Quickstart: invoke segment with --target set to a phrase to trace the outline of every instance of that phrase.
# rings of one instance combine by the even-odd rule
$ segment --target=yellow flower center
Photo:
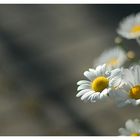
[[[118,64],[118,59],[117,58],[114,58],[110,59],[107,63],[107,65],[112,65],[110,66]]]
[[[131,31],[132,33],[136,33],[140,32],[140,25],[136,25],[132,27]]]
[[[102,76],[98,77],[94,80],[93,81],[91,85],[93,90],[97,92],[101,92],[102,91],[106,88],[108,87],[109,81],[106,77]]]
[[[132,133],[131,136],[140,136],[140,134],[138,133]]]
[[[136,99],[140,99],[140,85],[138,85],[134,86],[133,88],[131,88],[129,93],[130,97],[131,98]]]

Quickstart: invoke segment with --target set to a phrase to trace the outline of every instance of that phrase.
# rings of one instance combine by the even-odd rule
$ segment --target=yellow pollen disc
[[[131,88],[129,93],[130,97],[130,98],[135,99],[140,99],[140,85],[138,85],[134,86],[133,88]]]
[[[114,58],[110,59],[107,63],[107,65],[114,65],[118,64],[118,59],[117,58]]]
[[[131,136],[140,136],[140,134],[138,133],[132,133]]]
[[[108,87],[109,81],[106,77],[102,76],[101,76],[99,77],[98,77],[94,80],[93,81],[91,85],[92,85],[92,89],[97,92],[101,92],[102,91],[106,88]]]
[[[132,33],[136,33],[140,32],[140,25],[134,25],[136,26],[132,27],[131,31]]]

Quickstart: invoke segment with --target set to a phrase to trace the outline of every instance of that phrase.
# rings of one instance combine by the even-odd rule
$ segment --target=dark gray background
[[[118,128],[124,126],[124,123],[127,119],[132,118],[139,117],[139,107],[128,106],[124,108],[117,108],[112,102],[89,104],[91,103],[83,103],[80,99],[75,97],[77,90],[76,82],[79,80],[84,78],[83,72],[92,66],[93,60],[100,55],[101,52],[114,46],[114,39],[116,36],[116,29],[121,19],[126,16],[132,13],[138,12],[140,9],[140,5],[0,5],[0,135],[65,135],[69,136],[74,135],[118,135]],[[137,49],[138,46],[135,41],[127,41],[128,46]]]

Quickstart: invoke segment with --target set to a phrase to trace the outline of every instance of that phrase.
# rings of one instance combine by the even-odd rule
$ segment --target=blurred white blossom
[[[125,136],[140,136],[140,120],[138,119],[133,119],[135,120],[128,119],[130,120],[127,120],[125,124],[125,128],[119,128],[119,130],[118,130],[120,134],[120,135]]]
[[[100,58],[97,58],[94,62],[94,66],[103,65],[101,64],[106,64],[110,69],[117,68],[121,66],[126,62],[127,58],[127,56],[124,50],[123,50],[119,47],[116,46],[115,48],[112,48],[103,52],[99,57]]]
[[[135,15],[133,14],[123,19],[120,23],[118,30],[117,29],[118,34],[119,34],[123,37],[129,39],[135,39],[139,37],[140,37],[140,13],[138,13]]]

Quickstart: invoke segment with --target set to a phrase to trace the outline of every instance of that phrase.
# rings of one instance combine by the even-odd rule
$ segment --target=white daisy
[[[118,33],[119,34],[123,37],[129,39],[136,39],[140,37],[140,13],[137,13],[135,16],[134,14],[129,16],[122,20],[122,23],[121,21],[118,29],[117,31]]]
[[[125,52],[119,47],[114,47],[116,48],[112,48],[109,50],[105,51],[101,54],[99,58],[97,58],[94,62],[94,66],[103,65],[101,64],[106,64],[110,69],[117,68],[123,65],[127,59],[127,56]]]
[[[119,128],[119,130],[118,130],[121,136],[140,136],[140,120],[136,119],[132,120],[131,119],[127,120],[125,124],[125,128]]]
[[[85,71],[84,74],[88,79],[89,80],[82,80],[78,82],[77,83],[78,87],[77,90],[79,91],[77,95],[75,96],[80,97],[81,95],[81,100],[90,100],[92,102],[97,102],[95,101],[105,98],[103,97],[108,97],[108,94],[111,89],[109,85],[109,81],[108,76],[109,76],[109,72],[105,64],[101,65],[100,65],[95,68],[97,69],[89,69],[89,71]]]
[[[139,65],[135,65],[128,69],[123,69],[121,76],[122,77],[118,77],[114,75],[114,77],[110,81],[112,86],[118,86],[118,89],[113,92],[110,96],[111,96],[117,101],[118,105],[119,106],[123,106],[128,104],[132,104],[135,105],[135,106],[140,104],[140,67]],[[113,82],[114,80],[114,84]],[[119,86],[120,85],[122,86]]]

